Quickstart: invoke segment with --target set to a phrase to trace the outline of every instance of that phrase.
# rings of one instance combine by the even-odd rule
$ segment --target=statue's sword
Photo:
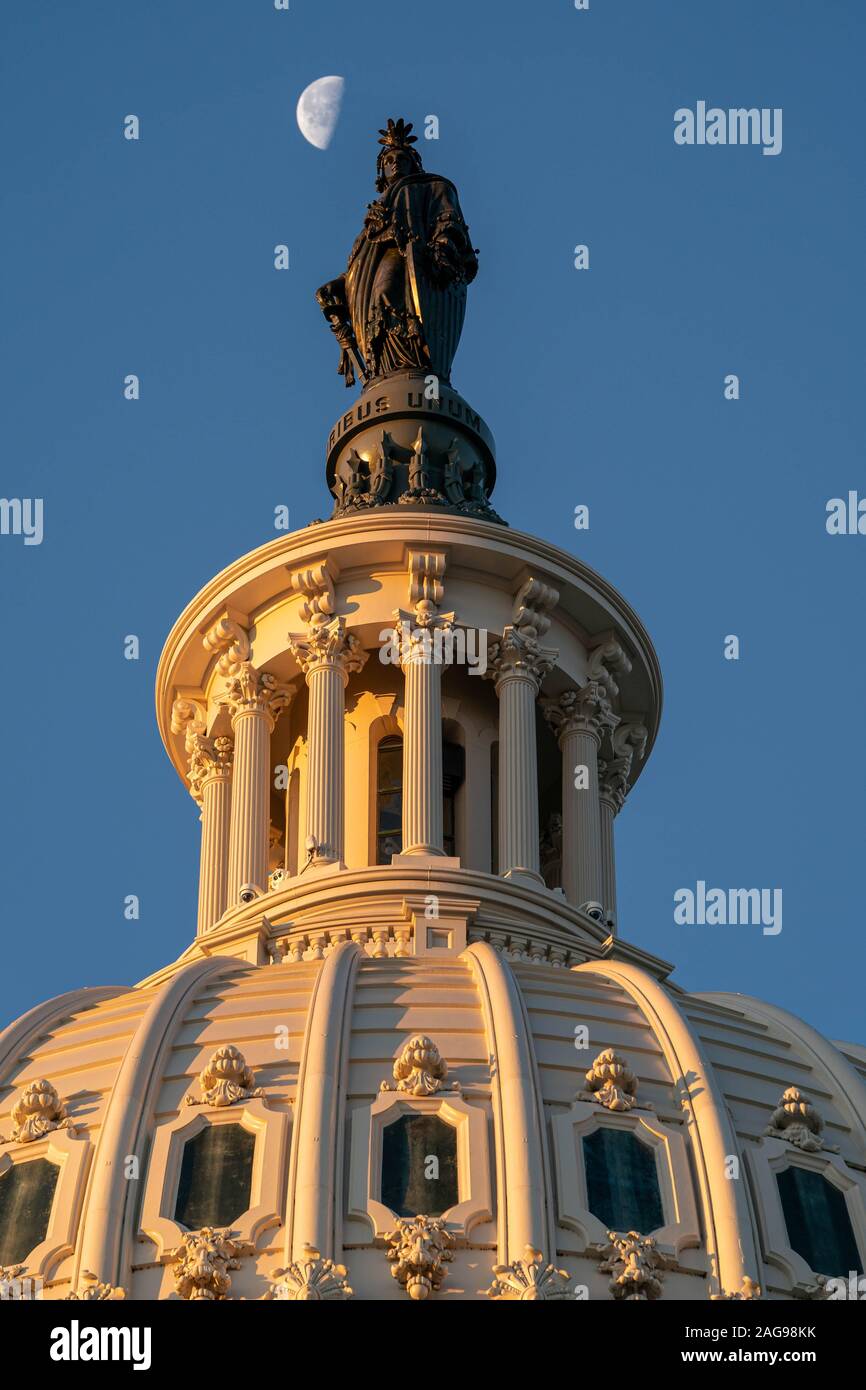
[[[414,311],[419,321],[423,324],[423,317],[418,285],[418,281],[415,257],[415,237],[410,233],[410,238],[407,242],[406,247],[405,258]]]

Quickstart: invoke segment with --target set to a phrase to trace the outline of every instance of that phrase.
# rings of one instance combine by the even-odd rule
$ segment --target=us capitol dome
[[[614,823],[652,753],[662,706],[661,674],[651,640],[628,602],[577,558],[505,524],[494,509],[495,446],[488,424],[451,384],[451,368],[477,258],[453,183],[423,169],[409,125],[391,121],[381,133],[376,190],[345,271],[317,294],[338,345],[340,374],[361,392],[333,426],[326,448],[333,517],[267,543],[228,566],[190,602],[170,633],[157,670],[156,709],[163,744],[202,818],[197,934],[179,958],[133,986],[78,988],[33,1008],[0,1034],[0,1279],[41,1279],[45,1299],[608,1299],[823,1298],[830,1278],[863,1272],[866,1255],[866,1049],[831,1043],[790,1013],[742,994],[687,993],[671,979],[672,966],[617,934]]]

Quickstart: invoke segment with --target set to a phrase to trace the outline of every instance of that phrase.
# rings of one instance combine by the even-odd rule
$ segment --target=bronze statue
[[[444,177],[424,171],[410,122],[388,120],[387,128],[380,131],[376,186],[382,196],[369,205],[362,230],[354,243],[345,274],[321,287],[315,295],[342,349],[338,371],[350,387],[358,374],[364,384],[403,370],[424,371],[447,383],[463,324],[468,284],[476,277],[478,265],[454,185]]]

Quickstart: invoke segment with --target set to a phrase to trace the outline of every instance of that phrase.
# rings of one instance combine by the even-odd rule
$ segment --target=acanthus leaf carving
[[[783,1093],[777,1107],[772,1113],[770,1125],[764,1131],[765,1135],[785,1140],[805,1152],[829,1151],[838,1153],[838,1147],[826,1144],[823,1137],[824,1120],[809,1099],[795,1086],[789,1086]]]
[[[384,1237],[388,1249],[387,1258],[391,1266],[391,1273],[414,1301],[424,1300],[440,1288],[447,1274],[446,1264],[453,1260],[453,1238],[447,1230],[443,1219],[424,1215],[397,1219],[396,1228]]]
[[[671,1267],[673,1261],[658,1249],[654,1238],[632,1231],[623,1234],[608,1230],[607,1244],[589,1246],[588,1253],[600,1258],[599,1271],[611,1275],[609,1289],[613,1299],[627,1301],[653,1301],[661,1297],[663,1289],[662,1271]]]
[[[610,1047],[599,1054],[586,1074],[587,1089],[579,1093],[578,1099],[600,1104],[613,1112],[627,1112],[637,1105],[637,1080],[625,1060]],[[646,1109],[651,1108],[647,1105],[641,1106]]]
[[[164,1255],[163,1262],[174,1266],[175,1288],[181,1299],[188,1301],[224,1301],[229,1298],[232,1284],[231,1273],[240,1269],[240,1259],[254,1253],[254,1243],[238,1239],[231,1230],[219,1230],[212,1227],[204,1227],[199,1230],[184,1233],[181,1244]]]
[[[9,1140],[0,1139],[0,1143],[26,1143],[33,1142],[58,1129],[66,1129],[69,1134],[74,1136],[77,1132],[68,1115],[66,1105],[51,1082],[43,1078],[29,1083],[22,1090],[11,1111],[13,1126]]]
[[[542,708],[544,715],[560,742],[568,735],[575,732],[589,734],[595,737],[600,743],[606,731],[615,729],[619,720],[612,708],[606,687],[602,683],[591,679],[581,687],[569,690],[558,697],[542,700]]]
[[[370,655],[362,649],[359,638],[355,635],[346,631],[345,618],[340,615],[330,618],[312,622],[305,633],[288,635],[288,646],[305,675],[318,667],[329,666],[338,668],[347,679],[350,674],[360,671]]]
[[[207,1065],[200,1074],[198,1080],[201,1091],[201,1101],[188,1095],[186,1104],[201,1104],[224,1108],[241,1101],[264,1096],[263,1090],[255,1085],[254,1073],[237,1047],[230,1044],[219,1047],[212,1055]]]
[[[227,678],[221,702],[227,706],[233,719],[242,712],[253,711],[267,715],[273,723],[289,707],[296,692],[294,686],[282,684],[272,673],[260,671],[248,662],[240,665],[233,674]]]
[[[438,1092],[447,1076],[447,1065],[434,1041],[426,1035],[415,1034],[407,1041],[393,1066],[393,1075],[396,1085],[394,1089],[416,1096],[430,1096]],[[389,1083],[383,1081],[381,1090],[393,1089]],[[459,1089],[459,1083],[454,1083],[453,1089]]]
[[[504,679],[516,676],[529,677],[538,688],[554,666],[558,657],[558,650],[542,647],[531,627],[524,629],[511,625],[504,629],[501,640],[491,644],[488,656],[488,668],[485,674],[498,684]]]

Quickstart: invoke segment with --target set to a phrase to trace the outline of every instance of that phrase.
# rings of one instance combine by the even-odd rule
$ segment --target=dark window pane
[[[457,1129],[434,1114],[405,1114],[383,1131],[381,1201],[399,1216],[423,1214],[437,1216],[458,1203]]]
[[[379,776],[378,781],[380,791],[400,788],[402,784],[402,739],[394,742],[384,741],[379,747]]]
[[[583,1146],[589,1209],[608,1229],[624,1232],[633,1230],[645,1235],[665,1224],[654,1152],[630,1133],[605,1127],[584,1138]]]
[[[197,1230],[204,1226],[230,1226],[250,1207],[253,1160],[256,1136],[237,1124],[220,1124],[205,1127],[184,1146],[174,1219],[189,1229]]]
[[[28,1254],[46,1238],[53,1199],[59,1174],[59,1166],[44,1159],[12,1163],[0,1177],[0,1267],[23,1262]]]
[[[376,848],[377,863],[386,864],[391,863],[391,855],[402,851],[402,761],[403,745],[402,738],[391,736],[378,745],[377,763]]]
[[[490,794],[491,804],[490,808],[491,824],[491,871],[495,874],[499,873],[498,825],[499,759],[499,742],[495,742],[491,745],[490,754]]]
[[[789,1167],[776,1175],[789,1241],[792,1249],[802,1256],[814,1272],[833,1277],[846,1276],[852,1271],[861,1274],[863,1270],[844,1194],[819,1173],[796,1167]]]
[[[379,832],[393,829],[400,830],[402,821],[402,796],[398,793],[384,793],[379,796]]]
[[[464,781],[465,773],[465,754],[463,746],[446,740],[443,744],[443,786],[445,795],[453,797]]]
[[[443,846],[446,854],[453,856],[456,851],[456,821],[454,796],[446,793],[443,802]]]

